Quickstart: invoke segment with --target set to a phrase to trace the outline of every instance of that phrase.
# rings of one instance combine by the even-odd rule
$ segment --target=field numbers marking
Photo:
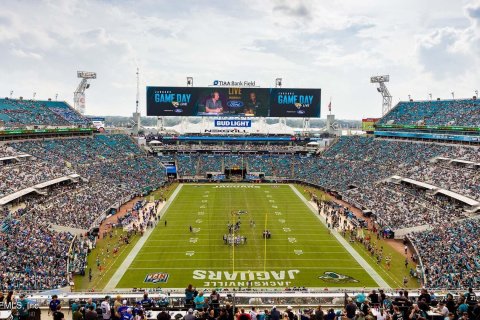
[[[283,224],[287,221],[284,219],[279,219],[278,221],[282,224]]]
[[[296,243],[297,242],[296,238],[292,237],[289,237],[288,240],[290,243]]]
[[[199,224],[203,222],[202,219],[197,219],[195,222]]]
[[[282,229],[284,230],[282,231],[287,232],[291,232],[291,228],[286,227]]]
[[[195,251],[186,251],[185,255],[186,254],[188,256],[193,256],[195,253]]]
[[[294,250],[294,253],[297,255],[302,255],[303,254],[303,250]]]
[[[197,243],[198,239],[199,238],[190,238],[189,242],[192,243]]]
[[[283,214],[282,213],[278,211],[277,212],[276,210],[275,215],[279,216]]]

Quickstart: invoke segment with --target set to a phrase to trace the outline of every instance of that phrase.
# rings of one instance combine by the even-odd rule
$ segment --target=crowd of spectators
[[[395,230],[405,228],[409,228],[428,224],[432,225],[444,222],[447,219],[454,220],[464,216],[463,211],[459,208],[450,200],[443,196],[429,195],[426,190],[417,188],[407,184],[398,184],[385,182],[381,182],[373,185],[345,192],[344,194],[347,201],[363,209],[371,210],[382,225],[387,226]]]
[[[72,244],[73,236],[69,233],[53,231],[56,225],[89,230],[110,209],[116,209],[125,201],[136,195],[144,194],[163,185],[165,178],[165,169],[159,160],[143,153],[127,135],[97,135],[91,138],[56,139],[16,142],[0,146],[0,155],[13,156],[19,153],[28,153],[34,157],[19,162],[13,161],[0,166],[0,196],[62,176],[77,173],[81,178],[76,182],[65,182],[44,188],[45,194],[29,194],[23,199],[24,205],[8,209],[4,207],[0,213],[2,218],[0,233],[0,252],[2,259],[0,266],[0,288],[7,290],[45,290],[67,285],[67,276],[69,272],[77,272],[84,269],[86,255],[92,246],[92,238],[80,237]],[[72,263],[67,271],[67,261],[68,257]],[[69,253],[70,243],[73,250]]]
[[[222,155],[205,154],[201,154],[199,157],[198,173],[204,175],[208,172],[221,172],[224,167],[224,156]]]
[[[18,154],[18,152],[13,149],[13,148],[9,146],[4,144],[0,144],[0,158],[7,157],[17,156]]]
[[[61,187],[55,189],[55,194],[36,205],[30,212],[39,222],[46,224],[51,224],[83,229],[89,229],[98,217],[112,207],[119,207],[121,199],[129,199],[130,192],[119,188],[101,183],[83,183],[79,183]]]
[[[260,151],[264,152],[267,151],[273,153],[277,152],[282,153],[298,152],[307,150],[305,144],[300,145],[296,145],[262,144],[245,143],[241,144],[233,144],[227,143],[229,144],[156,144],[150,145],[155,151],[162,152],[178,151],[180,152],[184,151],[188,152],[199,151],[227,151],[231,152],[246,151]]]
[[[34,155],[43,166],[42,168],[36,167],[29,171],[22,166],[17,171],[9,166],[0,169],[5,171],[5,177],[11,176],[27,184],[4,182],[8,186],[23,187],[71,173],[77,173],[83,178],[79,183],[68,187],[64,186],[55,189],[50,196],[32,210],[32,214],[41,222],[83,229],[88,229],[97,217],[112,207],[118,207],[122,201],[132,195],[144,194],[161,186],[165,178],[164,169],[158,159],[146,156],[127,135],[97,135],[92,138],[57,139],[51,140],[17,142],[10,145],[17,150]]]
[[[9,290],[43,290],[60,287],[67,285],[67,259],[69,247],[73,237],[70,233],[52,231],[47,226],[39,224],[35,219],[26,214],[19,219],[8,219],[3,222],[7,224],[0,233],[0,261],[0,287],[2,291]]]
[[[194,176],[198,173],[197,172],[199,157],[197,154],[179,154],[176,156],[178,167],[178,172],[179,176],[183,177],[184,176]]]
[[[434,185],[440,188],[456,192],[473,199],[480,200],[480,170],[476,167],[469,168],[461,165],[450,165],[443,162],[435,163],[425,162],[412,167],[408,172],[408,176],[412,179],[417,180]]]
[[[0,179],[0,198],[17,191],[29,187],[48,181],[74,173],[74,171],[62,165],[54,163],[49,163],[39,160],[26,160],[18,163],[14,162],[7,165],[0,166],[0,175],[3,179]]]
[[[389,124],[420,125],[460,126],[471,127],[480,127],[480,100],[468,99],[461,99],[462,100],[415,101],[401,102],[396,106],[385,116],[377,124]]]
[[[43,101],[6,99],[0,99],[0,128],[23,128],[27,126],[48,126],[53,127],[79,125],[89,125],[90,121],[86,118],[82,116],[64,102]]]
[[[411,237],[418,250],[425,269],[426,282],[425,286],[432,288],[449,288],[447,289],[472,287],[476,288],[480,287],[480,222],[476,219],[466,219],[452,223],[446,223],[438,224],[430,230],[422,232],[413,233]]]

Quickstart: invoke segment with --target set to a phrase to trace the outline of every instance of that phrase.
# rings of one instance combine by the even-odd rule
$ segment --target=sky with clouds
[[[381,115],[381,97],[369,80],[372,75],[389,74],[391,79],[388,85],[394,101],[406,100],[409,94],[415,99],[427,99],[430,92],[435,97],[450,98],[453,90],[456,97],[471,97],[476,89],[480,90],[480,0],[332,0],[328,1],[286,0],[209,0],[176,1],[170,0],[107,0],[101,1],[79,0],[3,0],[0,12],[0,96],[7,97],[12,89],[15,97],[31,98],[34,91],[39,99],[58,98],[73,104],[73,92],[78,84],[76,70],[97,71],[97,78],[86,92],[87,113],[97,115],[129,115],[135,110],[136,90],[136,66],[141,70],[141,112],[145,114],[145,87],[149,85],[184,86],[188,75],[194,77],[194,86],[207,86],[214,80],[255,80],[261,87],[272,87],[277,76],[283,78],[284,87],[322,88],[322,119],[327,113],[327,106],[331,96],[333,112],[340,119],[355,119]]]

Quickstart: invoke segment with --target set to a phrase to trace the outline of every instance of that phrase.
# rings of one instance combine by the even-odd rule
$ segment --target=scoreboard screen
[[[232,116],[247,117],[298,117],[307,118],[320,117],[321,89],[281,88],[260,88],[226,87],[147,87],[147,116],[223,116],[228,117]]]

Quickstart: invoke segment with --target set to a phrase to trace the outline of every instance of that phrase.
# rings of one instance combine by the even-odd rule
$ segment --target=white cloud
[[[140,67],[142,82],[141,102],[144,103],[144,85],[184,85],[186,76],[193,76],[196,85],[208,85],[214,79],[236,79],[255,80],[263,86],[271,86],[275,77],[282,76],[286,86],[322,87],[324,115],[330,95],[337,117],[348,119],[379,115],[381,110],[380,97],[369,81],[370,75],[387,73],[391,75],[390,89],[396,101],[410,94],[421,97],[432,91],[439,96],[447,96],[455,84],[456,96],[470,96],[479,79],[475,71],[479,66],[479,1],[437,0],[433,8],[426,2],[413,0],[395,1],[365,0],[324,1],[249,0],[237,1],[207,0],[189,1],[149,0],[127,1],[33,1],[3,1],[0,16],[0,38],[2,70],[8,77],[0,76],[0,96],[7,96],[11,88],[18,95],[28,96],[35,90],[38,97],[52,97],[58,92],[60,97],[72,102],[73,92],[77,84],[76,70],[96,71],[98,75],[87,92],[87,113],[129,115],[134,110],[136,89],[135,68]]]

